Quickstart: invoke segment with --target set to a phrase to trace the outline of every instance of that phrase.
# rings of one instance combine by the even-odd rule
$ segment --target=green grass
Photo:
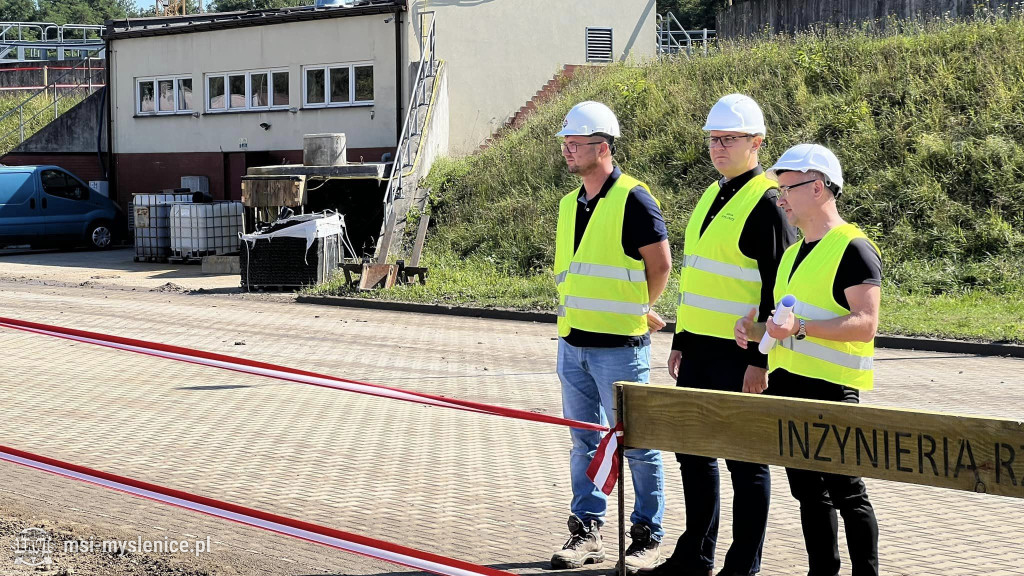
[[[26,122],[24,133],[26,139],[54,120],[52,94],[48,98],[38,97],[33,99],[25,106],[24,117]],[[20,115],[16,113],[0,121],[0,156],[6,154],[20,144],[21,134],[19,130]],[[59,93],[60,98],[57,104],[58,115],[66,112],[83,100],[85,91],[78,91],[64,90]],[[0,117],[14,109],[31,95],[28,93],[14,95],[0,95]]]
[[[1014,343],[1024,343],[1024,288],[1014,292],[998,294],[985,290],[970,290],[941,295],[932,295],[909,293],[887,282],[884,288],[880,330],[882,334],[949,338]],[[500,271],[488,261],[454,262],[445,257],[427,257],[425,264],[431,268],[427,285],[415,284],[368,292],[359,292],[346,286],[342,276],[335,277],[332,282],[305,290],[306,294],[331,295],[406,302],[554,312],[557,295],[551,275],[514,276]],[[674,276],[654,308],[666,319],[675,319],[675,302],[678,286]]]
[[[553,307],[555,289],[549,278],[558,199],[579,184],[565,169],[554,135],[571,105],[587,98],[606,102],[618,113],[624,131],[615,157],[624,170],[648,182],[664,208],[674,255],[679,258],[688,217],[702,190],[717,176],[707,156],[700,129],[708,109],[723,94],[736,91],[752,94],[763,106],[769,130],[762,162],[769,163],[792,144],[812,140],[832,147],[843,162],[847,185],[839,208],[847,219],[860,225],[882,248],[887,287],[881,329],[895,333],[1021,341],[1024,312],[1018,305],[1024,283],[1024,18],[1019,15],[1007,19],[892,26],[882,37],[855,30],[724,43],[720,52],[708,58],[666,60],[637,66],[617,65],[579,74],[554,101],[540,108],[519,130],[505,132],[489,149],[469,157],[438,162],[430,174],[432,228],[426,250],[432,264],[431,286],[378,293],[372,297],[509,307]],[[676,289],[672,285],[658,309],[671,311]],[[943,321],[935,310],[957,310],[956,321]]]

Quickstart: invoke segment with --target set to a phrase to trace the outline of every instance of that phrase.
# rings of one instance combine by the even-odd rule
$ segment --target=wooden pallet
[[[164,256],[135,256],[134,259],[135,262],[158,263],[168,263],[170,257]]]

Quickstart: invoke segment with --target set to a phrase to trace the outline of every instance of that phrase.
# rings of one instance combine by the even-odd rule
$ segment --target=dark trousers
[[[677,454],[677,459],[680,464],[686,510],[686,527],[670,560],[686,572],[703,573],[713,569],[720,517],[720,477],[717,459],[691,455]],[[725,558],[723,573],[748,576],[759,571],[770,500],[770,473],[767,465],[726,460],[733,487],[733,542]],[[684,351],[677,386],[738,392],[742,390],[742,380],[747,364],[742,358],[717,359],[688,354]]]
[[[836,576],[840,569],[840,557],[838,545],[838,524],[837,509],[843,517],[852,568],[852,576],[878,576],[878,524],[862,478],[787,468],[791,492],[800,504],[801,523],[809,562],[809,576]],[[769,392],[774,395],[818,400],[857,403],[860,398],[856,390],[821,381],[809,381],[799,378],[790,378],[787,372],[776,381],[774,372],[769,381]]]

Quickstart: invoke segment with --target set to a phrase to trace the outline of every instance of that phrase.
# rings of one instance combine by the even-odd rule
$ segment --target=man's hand
[[[668,362],[668,370],[669,374],[673,379],[677,379],[679,375],[679,371],[681,363],[681,351],[677,350],[671,350]]]
[[[797,324],[797,319],[795,314],[790,314],[783,324],[779,325],[774,322],[774,310],[773,316],[768,318],[766,322],[766,328],[768,335],[780,341],[794,335],[798,332],[799,328]]]
[[[754,323],[758,309],[753,307],[747,315],[738,319],[734,328],[734,337],[739,347],[746,349],[751,336]]]
[[[655,310],[651,309],[647,314],[647,322],[650,332],[656,332],[660,330],[666,326],[666,323]]]
[[[768,369],[752,366],[748,366],[745,371],[743,383],[743,393],[760,394],[768,388]]]

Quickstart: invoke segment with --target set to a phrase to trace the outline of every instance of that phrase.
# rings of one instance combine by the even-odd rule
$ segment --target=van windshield
[[[31,199],[34,189],[31,172],[5,172],[0,174],[0,208],[4,205],[19,205],[27,202]]]

